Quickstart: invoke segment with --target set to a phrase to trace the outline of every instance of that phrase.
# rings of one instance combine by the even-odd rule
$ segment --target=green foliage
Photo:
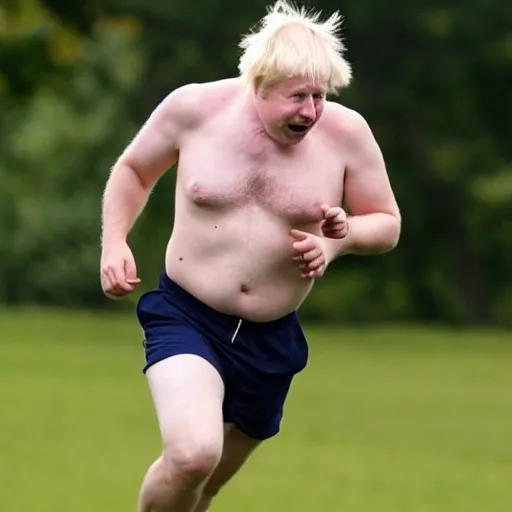
[[[111,166],[124,142],[134,130],[127,114],[127,97],[133,90],[140,75],[140,56],[134,46],[134,31],[104,23],[98,25],[93,35],[81,44],[84,52],[79,64],[68,70],[64,77],[57,77],[51,86],[44,82],[20,104],[7,104],[1,120],[3,134],[0,169],[3,185],[0,196],[3,213],[0,235],[3,240],[1,258],[2,287],[0,296],[4,301],[17,303],[38,302],[72,305],[92,305],[102,299],[98,286],[98,247],[100,236],[99,208],[102,188]]]
[[[397,270],[396,278],[405,279],[415,317],[456,322],[512,321],[512,313],[504,316],[498,313],[503,296],[512,283],[506,255],[510,248],[512,200],[511,146],[506,143],[510,129],[505,121],[512,112],[512,106],[506,85],[512,78],[512,49],[508,27],[512,19],[512,8],[500,0],[472,2],[470,7],[457,0],[437,5],[430,2],[418,2],[414,10],[400,9],[401,0],[382,5],[383,13],[369,8],[373,2],[368,0],[345,6],[351,54],[356,66],[356,81],[349,93],[349,101],[368,118],[383,148],[394,187],[403,213],[404,227],[401,243],[393,258],[403,258],[403,267]]]
[[[304,306],[303,317],[322,321],[415,320],[457,323],[497,323],[512,326],[512,278],[508,255],[512,250],[512,148],[509,143],[512,100],[508,90],[512,79],[512,46],[510,36],[512,5],[505,0],[476,0],[469,5],[459,0],[436,2],[417,0],[413,7],[404,0],[344,2],[321,0],[313,4],[327,13],[339,8],[342,12],[349,60],[354,64],[355,81],[337,100],[361,112],[368,119],[382,148],[403,217],[403,233],[398,249],[387,255],[368,258],[343,258],[334,263]],[[11,303],[42,302],[105,307],[98,284],[100,203],[103,184],[118,154],[159,101],[173,88],[185,83],[212,80],[235,74],[239,39],[264,13],[264,0],[248,4],[217,0],[188,3],[130,0],[73,3],[60,0],[12,0],[0,6],[0,132],[0,256],[1,300]],[[158,185],[131,238],[143,279],[151,287],[162,264],[163,250],[172,226],[173,175],[169,172]]]

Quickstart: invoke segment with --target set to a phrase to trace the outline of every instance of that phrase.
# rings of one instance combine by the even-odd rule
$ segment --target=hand
[[[294,261],[298,262],[302,277],[309,279],[320,277],[324,274],[326,267],[325,248],[321,238],[317,236],[296,229],[292,229],[290,233],[295,240],[292,245],[295,251]]]
[[[122,298],[133,291],[141,281],[137,276],[136,264],[132,253],[127,243],[121,243],[104,248],[102,252],[101,263],[101,283],[103,291],[107,297],[114,299],[118,299]]]
[[[340,207],[331,207],[328,205],[322,205],[321,208],[325,219],[321,223],[321,228],[324,235],[329,238],[340,239],[344,238],[348,233],[349,226],[346,212]]]

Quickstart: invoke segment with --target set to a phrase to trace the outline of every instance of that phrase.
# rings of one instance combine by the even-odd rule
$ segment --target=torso
[[[297,228],[316,234],[320,234],[321,204],[340,205],[342,196],[345,163],[334,136],[329,131],[328,104],[323,117],[301,143],[284,149],[261,135],[251,133],[237,124],[237,103],[222,94],[222,87],[234,87],[220,83],[216,98],[223,107],[211,110],[197,129],[187,133],[180,144],[176,194],[175,224],[166,255],[166,269],[170,277],[199,299],[222,312],[255,321],[269,321],[283,316],[299,307],[312,287],[312,281],[303,279],[294,261],[290,228]]]

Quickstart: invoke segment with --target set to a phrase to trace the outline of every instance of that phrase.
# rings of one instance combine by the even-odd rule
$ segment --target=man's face
[[[288,78],[270,86],[261,86],[256,89],[255,100],[256,110],[266,132],[270,137],[283,144],[295,144],[301,141],[319,119],[322,113],[325,101],[326,89],[323,85],[307,78]]]

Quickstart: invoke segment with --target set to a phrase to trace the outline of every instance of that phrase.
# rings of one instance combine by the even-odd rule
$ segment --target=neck
[[[257,110],[255,104],[255,97],[256,93],[251,87],[247,86],[243,91],[240,105],[243,116],[243,120],[247,123],[257,131],[264,131],[264,127]]]

